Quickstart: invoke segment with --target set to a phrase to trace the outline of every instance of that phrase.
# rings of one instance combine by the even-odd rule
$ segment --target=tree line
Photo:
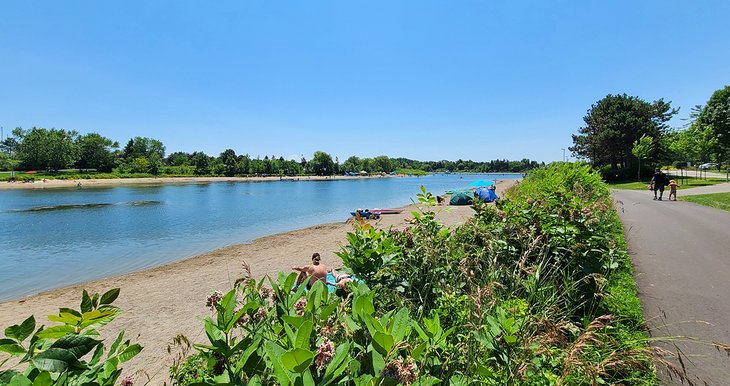
[[[592,105],[583,119],[585,125],[572,136],[573,145],[570,149],[576,157],[589,161],[609,180],[626,179],[651,173],[652,168],[661,165],[672,165],[681,169],[689,164],[717,163],[718,170],[730,160],[730,85],[712,93],[706,104],[693,107],[685,125],[675,128],[669,126],[668,121],[680,111],[662,99],[649,102],[638,97],[625,94],[609,95]]]
[[[403,158],[392,158],[383,155],[371,158],[350,157],[341,163],[338,158],[322,151],[316,151],[310,159],[293,160],[274,156],[254,157],[238,154],[232,149],[227,149],[217,156],[211,156],[199,151],[191,153],[178,151],[166,155],[166,148],[160,140],[144,137],[132,137],[122,148],[119,143],[97,133],[80,134],[75,130],[53,129],[34,127],[28,130],[17,128],[13,130],[11,135],[0,142],[0,170],[37,170],[51,172],[72,168],[87,171],[122,174],[141,173],[156,175],[245,176],[337,175],[345,173],[389,173],[399,170],[412,170],[430,172],[522,172],[540,165],[537,161],[525,159],[519,161],[497,160],[481,162],[459,160],[455,161],[420,161]]]

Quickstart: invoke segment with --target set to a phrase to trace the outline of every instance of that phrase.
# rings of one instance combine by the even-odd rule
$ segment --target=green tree
[[[210,159],[205,153],[201,152],[194,152],[191,156],[191,162],[195,169],[195,175],[206,175],[210,174]]]
[[[33,127],[31,130],[21,133],[21,140],[17,148],[18,153],[23,165],[26,169],[51,169],[56,171],[67,167],[73,164],[78,157],[78,147],[74,140],[78,134],[74,131],[68,131],[64,130],[39,128]]]
[[[389,157],[383,155],[379,156],[373,158],[371,162],[373,172],[380,172],[389,173],[394,170],[393,163]]]
[[[80,169],[95,169],[101,172],[111,172],[114,166],[114,156],[113,151],[119,147],[118,143],[97,133],[91,133],[78,137],[76,142],[79,150],[79,158],[75,166]]]
[[[640,181],[641,179],[641,160],[646,159],[650,156],[653,151],[654,141],[652,137],[646,135],[642,135],[640,139],[634,143],[632,150],[632,154],[637,158],[638,162],[637,180]]]
[[[185,166],[190,165],[190,157],[191,155],[185,152],[174,152],[167,156],[166,160],[166,164],[170,166]]]
[[[695,122],[700,125],[711,129],[716,141],[716,152],[726,157],[730,154],[730,86],[726,86],[714,92],[705,106],[699,113]]]
[[[311,159],[308,164],[310,171],[316,175],[332,175],[335,170],[334,166],[334,162],[332,158],[328,153],[321,151],[316,151]]]
[[[223,165],[224,169],[223,174],[229,177],[234,176],[238,168],[238,160],[234,150],[230,149],[226,149],[225,151],[220,154],[219,159]]]
[[[345,160],[341,167],[342,170],[346,172],[352,172],[356,173],[360,171],[360,167],[361,161],[357,156],[351,156]]]
[[[590,160],[594,166],[611,165],[612,170],[628,167],[634,158],[632,153],[633,145],[643,134],[654,138],[655,142],[661,142],[662,137],[668,128],[667,122],[679,111],[671,107],[670,102],[666,102],[662,99],[649,103],[637,97],[623,95],[609,95],[592,105],[584,118],[585,126],[579,129],[579,135],[572,135],[574,146],[569,149],[577,156]],[[655,146],[649,160],[656,161],[660,157],[662,146]]]

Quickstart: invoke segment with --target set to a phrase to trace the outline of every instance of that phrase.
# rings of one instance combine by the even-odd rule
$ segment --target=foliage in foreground
[[[557,164],[530,173],[497,207],[477,204],[475,218],[452,230],[438,223],[433,212],[425,210],[413,214],[417,223],[404,231],[358,227],[348,235],[349,242],[339,254],[347,268],[368,284],[350,285],[348,296],[333,296],[317,283],[310,292],[290,291],[294,278],[282,276],[272,284],[274,296],[268,299],[262,282],[253,281],[227,294],[211,297],[214,316],[204,321],[210,343],[171,370],[176,384],[219,383],[302,385],[417,385],[436,384],[461,385],[656,384],[651,360],[656,355],[646,344],[647,338],[625,248],[617,234],[622,232],[607,189],[600,176],[583,165]],[[429,207],[434,198],[424,190],[419,196],[420,203]]]
[[[112,304],[119,294],[119,289],[113,289],[101,295],[97,294],[90,295],[84,290],[79,310],[60,308],[58,315],[49,315],[48,319],[59,324],[47,328],[43,325],[37,327],[35,317],[31,316],[18,325],[7,327],[4,332],[5,338],[0,339],[0,352],[10,355],[0,363],[0,385],[27,386],[74,385],[114,385],[123,370],[118,365],[133,358],[143,349],[139,344],[131,344],[129,340],[124,340],[124,331],[120,332],[117,338],[105,353],[105,346],[99,335],[97,329],[111,322],[120,314],[121,310]],[[18,363],[6,369],[5,364],[13,360]]]

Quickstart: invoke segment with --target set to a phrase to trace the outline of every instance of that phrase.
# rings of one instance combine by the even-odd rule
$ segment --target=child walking
[[[677,186],[678,186],[674,179],[669,181],[670,192],[669,196],[669,200],[672,200],[672,197],[674,197],[674,201],[675,201],[677,200],[676,196],[677,190]]]

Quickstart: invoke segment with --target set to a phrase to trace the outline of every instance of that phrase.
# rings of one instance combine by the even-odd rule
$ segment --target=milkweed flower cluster
[[[271,295],[273,291],[270,288],[266,287],[261,287],[260,292],[262,299],[268,299]]]
[[[207,299],[206,306],[210,308],[211,310],[215,310],[215,306],[222,300],[223,295],[219,290],[218,292],[217,290],[210,295],[209,295]]]
[[[120,386],[133,386],[133,380],[131,376],[126,376],[120,380]]]
[[[307,300],[304,298],[300,298],[294,305],[296,312],[299,316],[303,316],[307,305]]]
[[[417,367],[412,358],[408,358],[408,362],[404,362],[402,358],[398,358],[389,362],[383,369],[381,375],[387,377],[394,379],[405,385],[410,385],[416,381],[417,377]]]
[[[335,351],[333,342],[326,338],[325,338],[321,345],[319,346],[318,351],[315,357],[315,364],[318,369],[323,369],[331,361]]]
[[[253,316],[253,319],[258,322],[264,319],[268,316],[268,312],[266,308],[264,307],[259,307],[259,308]]]

